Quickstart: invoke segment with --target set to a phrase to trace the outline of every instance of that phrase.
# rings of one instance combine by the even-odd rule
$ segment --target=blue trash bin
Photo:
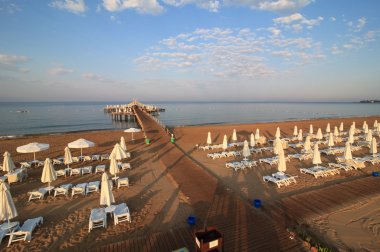
[[[256,208],[260,208],[262,204],[262,201],[259,199],[254,199],[253,202],[254,207]]]
[[[192,215],[190,215],[189,217],[188,215],[187,222],[190,226],[194,226],[196,222],[196,217]]]
[[[377,177],[379,177],[379,172],[372,172],[372,176]]]

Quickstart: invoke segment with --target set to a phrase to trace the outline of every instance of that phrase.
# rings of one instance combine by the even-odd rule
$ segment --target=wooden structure
[[[132,101],[132,102],[128,104],[110,105],[105,105],[107,106],[103,108],[105,112],[110,114],[113,120],[120,121],[136,121],[136,116],[135,112],[133,108],[136,107],[140,108],[141,110],[146,112],[154,116],[159,115],[160,112],[164,112],[165,110],[154,105],[150,105],[144,104],[135,100]]]

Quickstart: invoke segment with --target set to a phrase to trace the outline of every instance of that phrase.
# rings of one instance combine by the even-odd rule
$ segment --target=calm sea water
[[[159,115],[159,119],[165,124],[170,126],[208,124],[262,122],[322,118],[361,116],[380,115],[380,104],[340,103],[229,103],[152,103],[167,110]],[[111,120],[110,116],[103,111],[104,106],[110,103],[97,102],[79,103],[50,103],[0,103],[0,136],[46,133],[54,133],[86,130],[109,129],[122,129],[136,126],[134,122],[116,122]],[[19,113],[18,110],[29,110],[29,113]]]

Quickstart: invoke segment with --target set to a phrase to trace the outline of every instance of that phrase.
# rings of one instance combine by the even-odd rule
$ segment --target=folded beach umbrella
[[[70,164],[73,163],[72,157],[69,147],[65,147],[64,152],[64,164],[68,166],[68,168]]]
[[[282,147],[282,143],[280,139],[281,138],[276,137],[274,141],[273,142],[273,150],[275,154],[277,154],[283,149]]]
[[[286,162],[284,152],[282,148],[281,150],[278,154],[278,171],[281,172],[285,172],[286,170]]]
[[[81,156],[83,156],[82,149],[85,148],[93,147],[95,144],[92,142],[82,138],[79,139],[72,142],[68,143],[68,147],[71,148],[80,148],[81,150]]]
[[[369,129],[367,124],[366,126],[365,124],[365,126],[363,130],[365,134],[367,134]]]
[[[377,127],[377,131],[380,136],[380,123],[378,123]]]
[[[141,129],[135,128],[130,128],[125,130],[124,131],[124,132],[131,133],[132,133],[131,138],[132,141],[134,141],[133,134],[139,132],[141,132]]]
[[[235,142],[237,141],[237,137],[236,130],[235,128],[233,131],[232,137],[232,141]]]
[[[367,134],[366,135],[366,139],[364,139],[368,142],[371,142],[373,137],[372,130],[369,130]]]
[[[334,136],[336,137],[340,136],[339,135],[338,127],[336,125],[334,128]]]
[[[330,123],[328,123],[326,127],[326,133],[330,133],[331,131],[330,127]]]
[[[376,129],[378,125],[378,121],[376,120],[375,119],[373,126],[374,129]]]
[[[328,143],[329,148],[331,149],[331,147],[333,147],[335,143],[334,142],[334,138],[333,133],[330,132],[329,134]]]
[[[116,143],[114,146],[114,147],[110,155],[110,157],[113,156],[117,160],[121,160],[127,158],[127,153],[123,150],[119,144],[120,143]]]
[[[302,129],[300,129],[298,134],[297,139],[300,143],[301,142],[303,141],[303,133]]]
[[[251,155],[250,150],[248,145],[248,141],[246,140],[245,139],[243,147],[242,154],[244,158],[244,160],[247,160],[250,155]]]
[[[121,148],[125,151],[127,151],[127,148],[124,137],[122,135],[120,139],[120,144]]]
[[[255,138],[253,133],[251,133],[250,138],[250,147],[254,147],[256,145]]]
[[[111,182],[108,178],[108,177],[107,173],[104,172],[102,176],[101,184],[100,201],[100,205],[110,206],[111,204],[115,202],[113,193],[112,192],[112,186]]]
[[[207,145],[211,145],[212,144],[211,133],[212,132],[208,132],[207,139],[207,143],[206,141]]]
[[[278,127],[277,127],[275,135],[276,138],[280,138],[281,136],[280,128]]]
[[[311,123],[309,129],[309,134],[313,134],[313,126]]]
[[[320,140],[324,137],[323,136],[321,128],[318,128],[318,130],[316,136],[317,139]]]
[[[114,154],[111,154],[110,157],[110,167],[109,167],[111,175],[115,175],[114,176],[116,179],[116,174],[119,172],[118,165],[117,161]]]
[[[351,160],[352,158],[351,146],[349,142],[347,141],[345,145],[344,155],[344,159],[347,160]]]
[[[293,135],[295,138],[298,134],[298,129],[296,124],[294,127],[293,134]]]
[[[352,127],[355,132],[356,128],[356,123],[357,122],[353,121],[351,127],[352,125]]]
[[[49,188],[50,187],[50,183],[56,180],[57,178],[56,171],[55,171],[52,163],[50,159],[51,158],[46,158],[43,169],[41,178],[41,182],[44,183],[48,183]]]
[[[312,163],[318,167],[318,165],[322,163],[320,153],[318,148],[318,144],[316,143],[314,146],[313,155],[313,159]]]
[[[36,152],[40,152],[41,151],[46,150],[49,148],[49,144],[48,144],[33,142],[34,143],[29,143],[29,144],[17,147],[16,151],[20,153],[33,153],[34,157],[34,161],[36,160],[35,155]]]
[[[8,151],[4,151],[6,152],[3,154],[4,159],[3,160],[3,171],[8,172],[6,173],[11,173],[15,170],[15,166],[13,161],[11,157],[11,155]]]
[[[311,151],[311,145],[310,136],[306,136],[306,137],[303,150],[307,153]]]
[[[225,151],[228,147],[227,135],[224,135],[222,146],[222,147]]]
[[[339,127],[339,131],[342,133],[344,130],[344,126],[343,122],[341,122]]]
[[[362,127],[363,130],[368,126],[366,122],[367,121],[364,121]]]
[[[8,223],[8,227],[10,227],[10,219],[11,219],[18,216],[18,214],[11,195],[10,192],[8,184],[5,182],[0,180],[0,220],[3,221],[7,221]]]
[[[354,142],[354,135],[352,131],[350,129],[348,139],[347,141],[351,144],[355,143]]]
[[[257,128],[255,134],[255,139],[256,141],[260,139],[260,133],[259,128]]]
[[[370,149],[370,153],[374,156],[372,157],[376,157],[377,151],[377,142],[375,137],[372,138]]]

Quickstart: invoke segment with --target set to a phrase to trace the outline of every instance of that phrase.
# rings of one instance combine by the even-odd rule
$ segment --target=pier
[[[131,103],[127,104],[112,105],[108,105],[104,108],[104,112],[110,114],[112,120],[119,121],[136,121],[136,116],[135,112],[134,107],[138,107],[139,109],[148,113],[153,116],[156,116],[165,111],[165,109],[158,107],[154,105],[150,105],[144,104],[135,100],[134,99]]]

